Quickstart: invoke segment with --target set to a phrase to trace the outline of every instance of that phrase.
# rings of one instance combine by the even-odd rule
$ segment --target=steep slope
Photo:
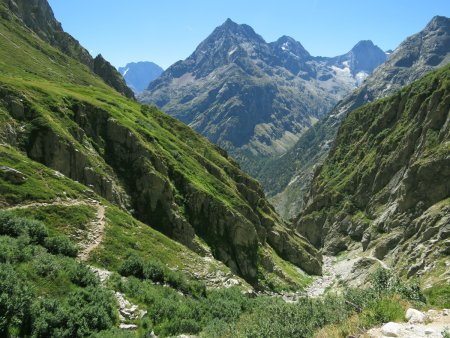
[[[445,279],[450,279],[448,268],[441,270],[449,251],[450,215],[450,66],[448,65],[388,97],[363,106],[352,111],[344,120],[339,129],[334,146],[320,170],[315,175],[305,208],[296,224],[297,229],[315,245],[331,255],[344,250],[363,250],[367,256],[372,256],[389,264],[408,276],[424,273]]]
[[[225,263],[232,271],[256,286],[265,287],[269,278],[285,285],[299,282],[303,276],[293,268],[285,269],[291,262],[309,273],[321,273],[321,259],[317,251],[283,222],[265,199],[260,185],[241,171],[223,150],[212,144],[181,123],[151,107],[141,105],[118,94],[86,67],[34,35],[22,23],[4,4],[0,2],[0,60],[0,138],[5,147],[14,152],[23,152],[33,166],[38,162],[63,174],[72,180],[80,182],[96,198],[103,198],[123,210],[124,219],[140,221],[166,234],[202,256],[215,258]],[[123,248],[116,242],[116,250],[139,248],[147,241],[133,236],[136,242],[125,241]],[[13,205],[16,201],[13,188],[11,193],[4,203]],[[43,180],[50,190],[54,181]],[[35,182],[35,173],[31,172],[30,181]],[[6,168],[6,174],[15,172]],[[11,170],[17,165],[8,164]]]
[[[431,20],[424,30],[406,39],[390,56],[388,61],[377,69],[366,81],[363,85],[340,102],[327,117],[320,121],[312,128],[303,134],[295,146],[284,155],[270,160],[255,177],[261,181],[271,201],[282,215],[287,218],[296,217],[303,204],[303,198],[309,186],[315,167],[325,159],[341,122],[350,111],[368,102],[391,94],[396,90],[418,79],[428,72],[450,62],[450,19],[437,16]]]
[[[169,114],[187,124],[213,142],[226,149],[242,166],[248,173],[255,173],[262,160],[267,157],[283,153],[291,147],[302,133],[330,111],[333,106],[345,95],[355,88],[366,74],[385,60],[385,54],[371,43],[364,43],[365,47],[356,46],[352,51],[343,56],[335,58],[312,57],[300,43],[285,35],[274,43],[267,43],[249,25],[240,25],[228,19],[224,24],[216,28],[197,48],[191,56],[172,65],[139,96],[139,101],[155,104]]]
[[[123,67],[119,67],[118,70],[124,78],[128,86],[133,90],[136,95],[140,93],[147,88],[150,82],[154,80],[160,76],[164,70],[159,66],[152,62],[132,62]]]
[[[63,30],[62,26],[56,19],[51,8],[46,0],[1,0],[9,9],[13,13],[22,20],[24,24],[34,32],[42,39],[58,49],[67,55],[86,65],[98,75],[109,85],[128,98],[133,98],[133,92],[128,88],[123,79],[116,69],[106,62],[99,54],[94,60],[87,50],[81,46],[77,40]],[[10,15],[6,12],[4,12],[5,19]]]

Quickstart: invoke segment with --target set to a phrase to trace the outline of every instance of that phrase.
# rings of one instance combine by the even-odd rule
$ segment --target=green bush
[[[30,241],[37,244],[44,244],[44,239],[48,236],[48,232],[46,226],[42,222],[31,219],[15,216],[12,212],[6,211],[0,211],[0,235],[4,235],[12,237],[18,237],[23,235],[27,235],[30,237]]]
[[[55,300],[49,299],[39,299],[33,304],[31,312],[32,324],[31,328],[32,336],[37,338],[52,337],[70,338],[75,337],[87,337],[98,331],[110,329],[116,321],[115,306],[115,299],[112,293],[102,288],[94,287],[88,287],[71,293],[68,297],[67,303],[61,303]]]
[[[10,264],[0,264],[0,337],[8,337],[10,333],[16,332],[20,334],[28,321],[30,305],[33,299],[33,295],[27,282],[22,279],[14,270]]]
[[[12,237],[17,237],[26,233],[26,230],[21,222],[21,218],[16,217],[14,214],[8,211],[0,211],[0,235],[4,235]]]
[[[442,285],[437,285],[430,288],[425,291],[425,294],[428,301],[431,305],[436,306],[443,308],[450,308],[450,285],[446,284]]]
[[[147,262],[143,267],[143,275],[145,279],[148,279],[153,281],[154,282],[164,283],[165,275],[165,268],[163,264],[159,262]]]
[[[373,327],[379,324],[388,322],[393,321],[400,321],[403,319],[405,311],[400,301],[399,297],[386,296],[372,302],[365,310],[362,314],[362,322],[364,327],[367,328]]]
[[[47,250],[53,254],[59,254],[70,257],[76,257],[78,252],[78,247],[70,241],[67,237],[63,236],[55,236],[46,238],[44,242],[44,246]]]
[[[46,252],[42,252],[35,256],[33,260],[32,265],[36,271],[39,276],[43,277],[47,277],[53,279],[57,277],[61,270],[61,266],[54,256]]]
[[[97,275],[86,265],[82,263],[74,263],[69,269],[69,277],[71,282],[81,287],[96,286],[100,284],[100,281]]]
[[[142,279],[144,278],[144,264],[143,260],[139,257],[135,255],[129,255],[119,268],[119,273],[123,276],[133,276]]]

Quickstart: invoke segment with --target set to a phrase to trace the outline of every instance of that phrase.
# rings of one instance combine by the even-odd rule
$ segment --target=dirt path
[[[91,252],[100,245],[103,239],[105,226],[105,207],[99,201],[92,199],[83,200],[73,199],[58,199],[50,202],[38,202],[26,203],[6,208],[5,210],[23,209],[44,207],[53,206],[77,206],[82,205],[94,207],[96,210],[96,217],[90,224],[86,238],[79,243],[79,249],[78,258],[83,261],[87,260]]]

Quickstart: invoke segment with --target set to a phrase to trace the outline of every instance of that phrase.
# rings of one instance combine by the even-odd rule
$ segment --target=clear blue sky
[[[283,35],[288,35],[301,42],[312,55],[333,56],[345,53],[353,47],[359,40],[370,39],[384,50],[393,49],[408,36],[420,31],[434,15],[450,16],[450,0],[250,0],[55,0],[49,0],[57,18],[62,24],[64,29],[81,42],[94,56],[100,53],[115,66],[122,66],[131,61],[152,61],[165,68],[177,61],[188,57],[199,43],[210,34],[215,27],[223,23],[228,17],[237,22],[249,24],[268,42],[273,41]]]

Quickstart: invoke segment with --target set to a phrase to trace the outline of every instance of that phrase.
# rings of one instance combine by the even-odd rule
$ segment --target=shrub
[[[17,237],[26,233],[26,231],[22,225],[20,221],[21,219],[16,217],[14,214],[8,211],[0,211],[0,235],[4,235],[12,237]]]
[[[94,286],[99,285],[100,281],[97,275],[92,271],[91,271],[89,267],[82,263],[74,263],[69,270],[69,277],[71,282],[81,287]]]
[[[55,236],[46,238],[44,242],[44,246],[47,250],[53,254],[60,254],[71,257],[76,257],[78,252],[77,246],[70,241],[67,237],[63,236]]]
[[[143,279],[144,277],[144,263],[142,259],[136,255],[129,255],[119,268],[119,273],[123,276],[134,276],[138,278]]]
[[[42,222],[17,216],[10,212],[6,211],[0,211],[0,235],[6,235],[12,237],[18,237],[24,235],[29,235],[31,242],[38,244],[43,244],[44,240],[48,235],[48,232],[46,227]]]
[[[24,326],[28,321],[30,304],[33,298],[33,296],[28,284],[16,273],[11,265],[7,264],[0,264],[0,337],[7,337],[11,331],[22,331]]]
[[[33,304],[31,312],[32,324],[31,328],[32,336],[37,338],[52,337],[70,338],[75,337],[87,337],[98,331],[110,329],[114,324],[116,320],[115,309],[115,299],[112,293],[101,288],[89,287],[71,293],[68,297],[67,303],[62,303],[52,299],[39,299]]]
[[[45,239],[48,237],[48,231],[46,227],[42,222],[34,220],[26,220],[26,226],[28,234],[32,242],[38,244],[44,244]]]
[[[116,321],[116,301],[112,292],[100,287],[90,287],[78,290],[69,295],[67,309],[67,320],[64,327],[67,337],[84,337],[88,336],[94,332],[109,329],[113,326]]]
[[[362,323],[365,328],[369,328],[375,326],[379,324],[388,322],[393,321],[399,321],[403,319],[404,315],[404,309],[401,303],[401,299],[397,296],[384,296],[382,298],[372,302],[365,310],[362,315]]]
[[[37,254],[33,260],[33,265],[36,270],[37,274],[43,277],[49,277],[53,279],[58,275],[61,270],[61,266],[54,256],[45,252]]]
[[[159,262],[146,262],[143,268],[143,274],[144,278],[151,280],[154,282],[164,283],[165,273],[165,267]]]

